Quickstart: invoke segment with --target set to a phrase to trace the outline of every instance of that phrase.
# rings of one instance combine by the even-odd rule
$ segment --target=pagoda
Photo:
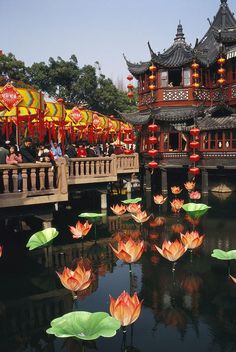
[[[162,190],[167,192],[166,175],[168,169],[180,167],[190,170],[192,165],[190,156],[192,152],[191,146],[192,137],[190,132],[193,128],[197,128],[199,132],[196,137],[198,148],[193,152],[198,154],[200,158],[197,165],[202,175],[202,192],[208,192],[208,169],[236,169],[236,19],[230,9],[226,0],[221,0],[219,9],[207,32],[200,41],[196,40],[195,47],[187,44],[181,23],[178,24],[177,31],[172,45],[162,53],[155,53],[149,42],[150,60],[136,64],[125,59],[130,73],[138,82],[138,111],[122,115],[124,120],[134,125],[139,130],[139,151],[146,169],[146,174],[148,178],[150,155],[148,151],[152,149],[158,150],[157,161],[162,172]],[[151,145],[149,124],[158,126],[155,146]]]

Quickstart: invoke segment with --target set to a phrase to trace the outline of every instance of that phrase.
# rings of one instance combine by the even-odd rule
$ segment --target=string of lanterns
[[[226,71],[224,67],[226,60],[225,58],[221,56],[217,61],[217,62],[219,66],[219,67],[217,71],[217,73],[218,73],[220,77],[217,81],[217,83],[221,86],[226,83],[225,74]]]
[[[151,64],[150,68],[149,66],[149,72],[150,70],[151,74],[149,77],[149,89],[151,92],[152,97],[154,95],[154,91],[156,88],[155,81],[156,83],[156,73],[157,69],[155,65]]]
[[[199,72],[199,64],[194,61],[191,66],[192,70],[193,70],[192,77],[192,84],[193,88],[197,89],[198,88],[200,87],[199,78],[200,77]]]
[[[127,79],[129,82],[127,86],[128,90],[127,95],[129,99],[130,103],[132,100],[132,99],[134,96],[133,90],[134,88],[133,84],[130,82],[133,80],[133,76],[132,75],[128,75],[127,78]]]
[[[196,174],[197,176],[200,172],[200,170],[196,165],[196,163],[200,160],[200,156],[201,155],[197,154],[196,150],[199,149],[200,145],[198,140],[197,140],[200,133],[200,129],[198,127],[194,127],[190,129],[190,134],[193,138],[193,139],[190,143],[190,147],[193,151],[193,152],[190,156],[190,161],[193,163],[189,170],[190,173],[195,176]]]
[[[159,129],[157,125],[153,122],[152,124],[148,125],[148,130],[149,134],[148,141],[148,148],[149,146],[148,153],[148,154],[151,158],[152,156],[152,162],[151,160],[148,164],[148,166],[152,171],[153,174],[154,169],[158,168],[158,164],[155,160],[158,154],[158,150],[155,147],[158,141],[157,137],[155,135]]]

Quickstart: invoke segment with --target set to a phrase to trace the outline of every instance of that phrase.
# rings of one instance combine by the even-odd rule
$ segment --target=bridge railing
[[[114,157],[90,157],[86,158],[68,158],[68,174],[69,178],[68,180],[68,184],[86,184],[90,183],[111,182],[117,180],[117,173],[116,162]]]
[[[139,172],[139,157],[138,153],[132,153],[134,154],[127,155],[123,154],[119,155],[114,155],[116,162],[117,173],[119,174],[124,173],[132,173]]]
[[[25,205],[65,201],[68,199],[67,173],[66,166],[66,161],[63,157],[56,161],[56,166],[53,168],[51,163],[22,163],[17,165],[10,165],[4,164],[0,165],[0,207],[4,207]]]

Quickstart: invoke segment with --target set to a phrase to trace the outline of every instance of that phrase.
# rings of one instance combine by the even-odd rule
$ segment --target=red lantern
[[[153,157],[153,158],[157,156],[158,152],[159,151],[155,149],[152,149],[148,150],[148,152],[149,156]]]
[[[200,156],[197,154],[194,154],[190,155],[190,161],[193,162],[198,162],[200,160]]]
[[[194,141],[190,142],[190,148],[195,149],[195,148],[199,148],[200,145],[198,141]]]
[[[149,87],[150,90],[153,91],[157,88],[156,87],[154,84],[150,84]]]
[[[195,79],[199,78],[200,74],[199,76],[199,73],[196,72],[192,74],[192,77]]]
[[[133,84],[129,83],[127,86],[128,89],[133,89],[134,88]]]
[[[222,57],[218,59],[217,62],[220,66],[221,65],[225,64],[226,59]]]
[[[125,138],[124,141],[125,144],[132,144],[133,143],[133,139],[129,138]]]
[[[149,144],[156,144],[157,142],[157,138],[154,136],[152,136],[148,138]]]
[[[197,167],[191,167],[189,170],[189,172],[193,175],[199,175],[200,171],[201,170]]]
[[[123,153],[124,151],[124,154],[128,155],[132,154],[132,150],[126,149],[124,149]]]
[[[148,126],[148,131],[151,132],[157,132],[158,128],[158,125],[154,124],[152,124]]]
[[[124,130],[124,132],[128,134],[132,132],[132,129],[129,127],[125,127]]]
[[[128,98],[131,98],[129,99],[133,98],[134,94],[132,91],[129,91],[127,94]]]
[[[128,75],[127,78],[127,80],[131,81],[132,79],[133,81],[133,76],[132,75]]]
[[[154,169],[158,168],[158,163],[154,161],[152,161],[148,163],[148,167],[152,169]]]
[[[154,71],[155,73],[157,69],[155,65],[154,67],[153,63],[149,68],[149,70],[153,73]]]
[[[196,127],[194,127],[190,129],[190,135],[194,136],[198,136],[200,132],[200,129]]]
[[[222,67],[220,68],[219,68],[217,72],[219,73],[217,74],[223,75],[224,74],[226,70]]]
[[[199,64],[195,62],[191,65],[191,66],[193,70],[197,70],[199,68]]]
[[[225,79],[221,77],[222,78],[220,78],[216,81],[221,85],[222,85],[227,81]]]
[[[151,81],[155,81],[156,78],[155,75],[154,76],[153,74],[149,76],[149,80]]]
[[[197,82],[196,82],[191,85],[195,88],[199,88],[200,86],[201,85]]]

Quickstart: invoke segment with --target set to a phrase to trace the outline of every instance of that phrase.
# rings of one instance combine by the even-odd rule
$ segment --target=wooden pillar
[[[201,171],[202,179],[202,192],[203,194],[207,194],[208,192],[208,172],[206,169]]]
[[[107,209],[107,194],[105,193],[101,193],[101,209]]]
[[[165,169],[161,169],[161,184],[162,194],[167,194],[168,192],[167,176],[167,170]]]

